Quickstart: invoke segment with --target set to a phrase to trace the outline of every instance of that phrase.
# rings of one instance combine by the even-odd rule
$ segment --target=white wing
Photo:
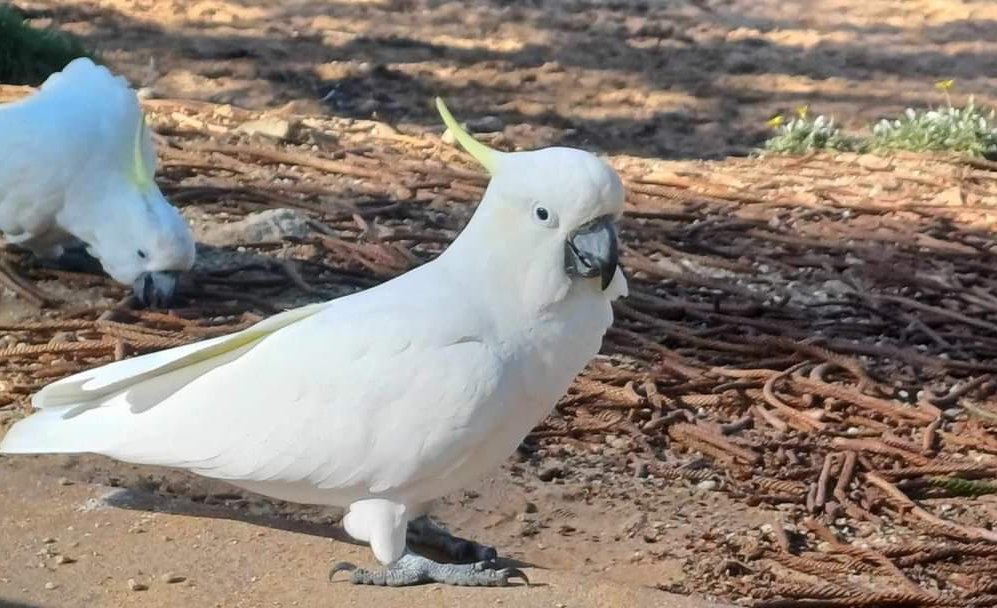
[[[179,467],[212,477],[230,480],[304,482],[326,489],[385,491],[453,468],[454,455],[469,455],[481,435],[468,429],[486,429],[503,415],[502,409],[483,407],[495,400],[501,366],[482,335],[488,326],[446,295],[426,297],[404,288],[415,281],[393,283],[331,303],[324,309],[290,324],[267,336],[226,350],[212,344],[200,353],[222,351],[206,359],[191,351],[165,359],[135,359],[132,370],[119,363],[65,384],[41,398],[44,408],[14,426],[0,445],[0,451],[11,453],[50,452],[95,452],[131,462]],[[73,390],[96,398],[68,405]]]
[[[116,362],[67,377],[46,386],[32,397],[32,404],[36,409],[83,404],[112,394],[149,378],[182,368],[223,354],[258,341],[262,338],[288,325],[308,317],[329,306],[329,301],[294,309],[272,316],[240,332]]]

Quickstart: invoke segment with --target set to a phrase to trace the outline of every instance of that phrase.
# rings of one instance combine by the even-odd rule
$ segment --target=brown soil
[[[50,379],[87,366],[232,330],[280,308],[363,289],[431,258],[459,228],[482,190],[483,177],[440,138],[430,99],[442,93],[459,116],[482,126],[493,145],[507,149],[561,142],[606,151],[627,180],[631,199],[622,234],[633,291],[600,358],[496,477],[442,502],[437,514],[460,533],[496,544],[504,555],[537,566],[528,573],[545,586],[511,590],[416,589],[382,590],[327,584],[323,573],[338,558],[370,563],[369,551],[341,540],[335,512],[274,503],[182,474],[118,464],[99,458],[3,458],[0,470],[0,602],[38,606],[253,606],[382,605],[685,606],[665,589],[747,604],[770,597],[832,598],[867,605],[961,605],[990,593],[997,501],[943,485],[950,471],[994,485],[997,448],[993,419],[997,345],[997,245],[990,231],[997,215],[997,181],[992,163],[846,155],[711,162],[659,160],[743,153],[765,136],[764,120],[804,102],[853,126],[907,106],[939,102],[933,81],[956,77],[959,92],[997,101],[997,78],[990,60],[997,46],[997,10],[992,3],[932,0],[864,2],[374,2],[107,2],[19,2],[35,18],[83,35],[144,92],[151,125],[161,136],[161,185],[201,230],[274,206],[297,209],[316,226],[308,238],[203,248],[182,305],[165,316],[131,310],[121,288],[104,279],[35,269],[14,253],[6,259],[33,287],[0,293],[0,426],[24,414],[28,395]],[[280,143],[237,131],[260,117],[293,127]],[[910,496],[943,523],[922,517],[902,497]],[[967,381],[967,391],[944,398],[933,396]],[[169,585],[160,578],[170,571],[187,580]],[[0,99],[24,93],[0,87]],[[128,579],[151,587],[130,592]]]

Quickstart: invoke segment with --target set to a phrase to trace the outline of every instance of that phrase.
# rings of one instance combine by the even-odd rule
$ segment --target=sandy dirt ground
[[[992,165],[953,160],[856,156],[698,162],[748,152],[767,135],[766,119],[805,103],[853,128],[907,106],[940,103],[934,81],[956,78],[956,97],[997,103],[997,5],[991,2],[913,0],[596,2],[240,1],[17,1],[34,21],[78,33],[141,90],[163,157],[158,181],[195,226],[202,246],[187,305],[157,318],[128,310],[122,289],[101,278],[49,273],[12,256],[11,263],[54,303],[32,306],[31,293],[0,292],[0,430],[26,412],[26,396],[52,378],[120,356],[236,329],[278,309],[367,287],[432,257],[459,229],[481,192],[481,175],[445,144],[430,99],[439,93],[483,137],[504,150],[562,142],[608,153],[630,187],[624,259],[635,293],[601,356],[552,415],[495,476],[442,501],[435,514],[458,533],[497,545],[504,557],[525,564],[534,586],[509,589],[372,589],[325,581],[328,566],[342,558],[372,565],[370,552],[343,539],[336,511],[277,503],[175,472],[124,465],[97,457],[0,458],[0,606],[378,606],[545,607],[750,605],[774,595],[914,605],[969,605],[966,597],[984,596],[996,553],[980,546],[997,519],[994,496],[952,496],[926,489],[927,476],[958,470],[986,479],[997,475],[997,440],[989,420],[951,411],[929,431],[930,417],[910,413],[918,390],[944,391],[969,381],[970,407],[993,408],[996,293],[988,271],[996,265],[997,182]],[[306,232],[249,240],[231,225],[274,206],[305,214]],[[925,523],[870,479],[886,479],[958,527]],[[245,129],[256,119],[289,130],[275,141]],[[958,394],[918,407],[936,413],[962,403]],[[815,492],[830,493],[836,479],[843,492],[818,503]],[[869,596],[900,589],[914,596]]]
[[[515,606],[543,608],[558,606],[640,608],[696,608],[710,604],[664,593],[586,565],[592,560],[560,542],[548,548],[540,541],[526,542],[515,531],[515,517],[527,500],[521,490],[500,477],[474,488],[479,498],[441,509],[441,515],[453,514],[453,521],[475,522],[463,530],[509,547],[505,555],[530,566],[531,586],[508,589],[451,589],[433,585],[395,591],[326,581],[326,575],[334,561],[370,562],[369,549],[350,543],[326,513],[275,507],[261,501],[235,506],[232,491],[216,486],[207,499],[171,498],[150,491],[117,489],[80,476],[80,471],[92,468],[134,477],[138,473],[102,462],[45,458],[4,464],[2,478],[4,492],[0,539],[4,552],[0,565],[0,606],[66,607],[97,606],[208,606],[231,607],[284,606]],[[606,546],[584,542],[593,551],[621,554],[607,538]],[[614,523],[613,513],[599,513],[587,523]],[[132,591],[133,582],[149,588]],[[607,554],[593,560],[605,564]],[[619,559],[621,571],[629,560]]]

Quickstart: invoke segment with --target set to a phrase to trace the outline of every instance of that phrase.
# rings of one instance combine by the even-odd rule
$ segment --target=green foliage
[[[835,126],[833,119],[820,115],[810,119],[805,112],[798,112],[799,116],[785,123],[779,118],[769,122],[776,125],[776,134],[764,143],[764,151],[779,154],[801,155],[816,150],[828,150],[847,151],[855,148],[855,142]]]
[[[73,59],[84,56],[92,56],[80,40],[68,34],[49,29],[36,29],[27,24],[16,10],[9,6],[0,6],[0,83],[37,85],[52,73],[59,71]]]
[[[977,107],[971,97],[965,107],[952,106],[950,92],[954,86],[954,79],[936,81],[935,86],[944,96],[946,105],[937,109],[919,110],[908,108],[902,117],[891,120],[885,118],[870,128],[870,136],[861,138],[847,136],[835,127],[833,120],[821,115],[812,119],[808,118],[808,105],[796,109],[797,117],[785,124],[783,116],[775,116],[767,123],[777,131],[763,146],[763,151],[772,153],[798,155],[817,150],[853,151],[886,154],[896,151],[929,152],[950,152],[974,157],[997,158],[997,113]]]
[[[953,152],[975,157],[991,157],[997,154],[997,128],[994,111],[987,112],[975,106],[971,99],[966,107],[958,108],[949,106],[927,111],[908,109],[903,117],[895,120],[882,120],[873,127],[868,143],[869,151],[879,153],[901,150],[920,152]]]

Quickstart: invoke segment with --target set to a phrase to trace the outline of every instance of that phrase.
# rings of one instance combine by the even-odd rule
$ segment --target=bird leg
[[[64,246],[60,245],[48,247],[41,242],[25,248],[31,253],[30,261],[35,267],[40,268],[91,274],[104,274],[103,268],[98,259],[90,255],[82,244]]]
[[[330,581],[340,571],[350,571],[350,583],[357,584],[397,587],[431,583],[439,583],[458,586],[509,586],[510,579],[521,578],[528,586],[529,582],[524,573],[517,568],[497,568],[490,562],[483,561],[470,564],[448,564],[436,562],[407,550],[398,560],[386,567],[374,569],[363,569],[347,562],[336,564],[329,573]]]
[[[50,262],[53,267],[74,272],[93,274],[104,274],[103,268],[99,260],[88,253],[84,245],[79,247],[65,248],[61,254],[54,260]]]
[[[488,562],[497,559],[497,552],[495,548],[452,535],[450,532],[427,516],[423,515],[409,522],[407,532],[407,544],[416,545],[439,551],[449,559],[458,562]]]

